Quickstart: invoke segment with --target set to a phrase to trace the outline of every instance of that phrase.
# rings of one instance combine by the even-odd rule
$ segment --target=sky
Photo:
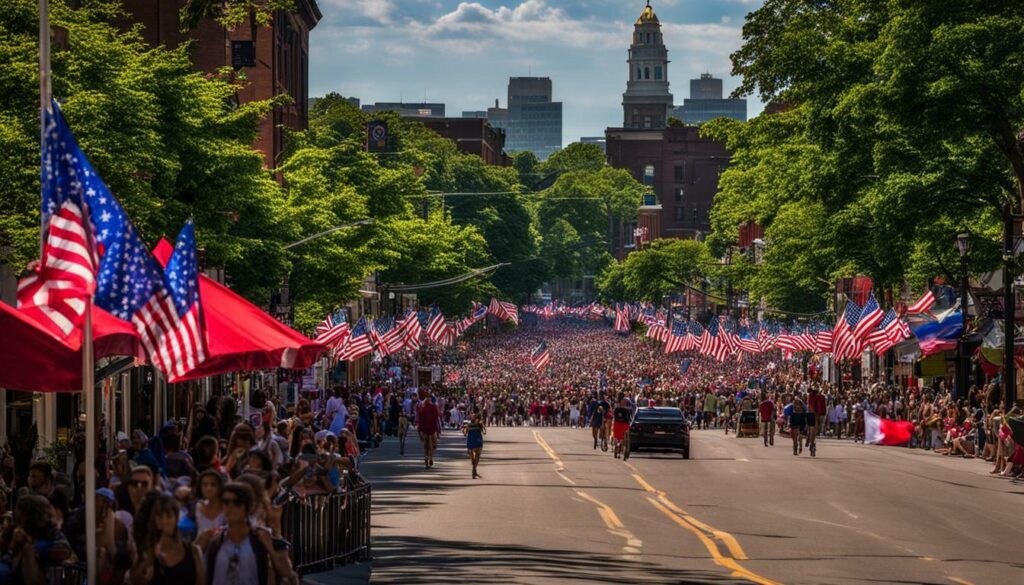
[[[463,110],[484,110],[498,98],[504,108],[509,76],[543,76],[552,78],[554,100],[563,102],[563,144],[569,144],[584,136],[603,136],[605,127],[622,125],[621,97],[628,77],[626,60],[633,24],[645,6],[645,0],[317,0],[324,17],[310,34],[310,95],[316,97],[332,91],[367,102],[445,102],[447,116],[458,118]],[[741,45],[741,29],[746,13],[761,6],[763,0],[652,0],[652,5],[661,22],[670,61],[668,77],[677,106],[689,95],[689,80],[706,71],[724,79],[725,92],[733,91],[739,81],[731,77],[729,55]],[[754,97],[748,97],[748,117],[758,114],[764,106]]]

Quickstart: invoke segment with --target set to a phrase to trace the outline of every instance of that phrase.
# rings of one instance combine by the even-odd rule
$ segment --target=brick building
[[[179,14],[185,0],[123,0],[128,19],[125,25],[142,24],[144,41],[153,46],[163,45],[174,48],[184,41],[193,40],[192,61],[197,70],[209,73],[230,65],[245,75],[248,84],[238,93],[242,103],[267,99],[284,94],[291,96],[292,103],[278,107],[261,121],[258,138],[254,147],[263,153],[266,166],[275,167],[284,149],[284,128],[300,130],[308,126],[308,85],[309,33],[317,24],[322,16],[315,0],[297,0],[294,11],[275,13],[267,26],[244,24],[230,31],[207,17],[187,33],[180,33]]]
[[[611,128],[606,129],[608,163],[613,167],[626,169],[639,181],[650,187],[661,207],[661,215],[658,234],[651,234],[651,239],[670,237],[696,237],[710,232],[709,214],[718,186],[718,178],[729,162],[730,156],[723,143],[701,138],[697,127],[667,127],[660,129],[633,129]]]
[[[455,142],[460,151],[480,156],[487,164],[499,166],[509,166],[512,160],[504,153],[505,139],[505,134],[502,129],[492,127],[486,119],[476,118],[419,118],[426,127]]]

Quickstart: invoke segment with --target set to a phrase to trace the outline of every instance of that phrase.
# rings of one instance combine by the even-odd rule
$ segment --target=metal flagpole
[[[46,132],[46,112],[51,108],[50,57],[50,31],[48,15],[48,0],[39,0],[39,72],[40,94],[40,135],[41,171],[43,167],[42,157],[44,153]],[[41,215],[40,248],[40,259],[42,256],[46,227],[46,217]]]
[[[94,373],[92,319],[92,299],[88,296],[85,303],[85,320],[82,335],[82,369],[83,399],[86,400],[85,489],[86,523],[86,547],[88,583],[96,583],[96,559],[96,527],[97,523],[95,498],[96,486],[96,438],[98,422]]]

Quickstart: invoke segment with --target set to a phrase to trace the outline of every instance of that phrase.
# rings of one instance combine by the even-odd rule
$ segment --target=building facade
[[[373,104],[366,104],[361,106],[362,111],[368,113],[386,111],[397,112],[401,117],[430,118],[445,118],[446,114],[446,106],[442,103],[415,103],[393,102],[378,102]]]
[[[602,151],[606,151],[606,139],[603,135],[598,137],[581,137],[579,140],[580,143],[587,144],[592,144],[598,146]]]
[[[509,157],[504,153],[505,135],[503,130],[492,127],[487,120],[477,117],[465,117],[463,118],[424,118],[420,120],[424,125],[444,137],[454,141],[460,151],[480,156],[488,164],[499,166],[507,166],[511,164]]]
[[[674,108],[673,115],[684,123],[692,125],[698,125],[719,117],[725,117],[743,121],[747,121],[747,104],[745,99],[737,98],[723,98],[723,91],[722,80],[714,77],[709,73],[704,73],[697,79],[690,80],[690,97],[685,99],[683,105]]]
[[[552,80],[547,77],[511,77],[508,85],[507,108],[500,107],[500,102],[496,98],[494,106],[484,111],[463,111],[463,118],[476,118],[485,117],[493,128],[502,129],[505,133],[505,150],[510,153],[530,150],[542,161],[562,147],[562,133],[563,103],[553,101]]]
[[[123,25],[142,24],[144,41],[151,46],[164,45],[172,49],[186,41],[193,40],[192,63],[197,70],[213,74],[224,67],[232,67],[246,76],[247,82],[238,92],[240,102],[261,101],[287,93],[292,99],[291,103],[277,107],[261,120],[255,148],[263,153],[266,167],[275,167],[284,151],[285,129],[302,130],[308,125],[308,89],[309,33],[318,23],[322,16],[315,0],[297,0],[292,11],[277,11],[267,25],[242,26],[229,30],[210,18],[204,18],[190,31],[182,33],[179,26],[179,14],[186,0],[123,0],[126,15]]]
[[[701,138],[697,127],[668,127],[661,129],[644,129],[610,128],[606,130],[608,162],[611,166],[628,170],[636,179],[649,187],[656,197],[656,204],[660,206],[660,222],[647,224],[649,228],[657,227],[657,234],[649,232],[649,238],[696,238],[710,232],[709,215],[718,186],[719,175],[729,164],[730,155],[723,143]]]
[[[635,23],[633,37],[628,53],[628,66],[627,87],[622,99],[624,128],[665,128],[675,100],[669,90],[668,65],[668,51],[664,43],[660,22],[648,0],[647,5]]]

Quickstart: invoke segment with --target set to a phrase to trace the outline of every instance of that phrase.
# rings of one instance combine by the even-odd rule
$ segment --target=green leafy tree
[[[545,173],[575,171],[584,171],[597,172],[606,166],[606,156],[598,145],[575,142],[565,148],[551,154],[544,162],[542,166]]]
[[[280,246],[298,234],[297,225],[284,203],[279,186],[264,168],[261,155],[253,149],[259,119],[273,107],[273,101],[236,105],[240,82],[227,75],[205,76],[194,71],[185,47],[173,50],[145,46],[137,28],[124,31],[112,23],[122,15],[119,1],[97,0],[72,7],[60,0],[51,3],[51,23],[68,30],[68,47],[52,54],[53,92],[85,152],[151,246],[162,236],[173,238],[187,217],[196,219],[198,240],[208,266],[225,266],[232,287],[261,305],[288,268],[288,259]],[[38,254],[39,223],[38,68],[38,5],[30,0],[4,0],[0,8],[6,16],[0,22],[0,94],[6,96],[0,105],[0,220],[1,260],[19,270]]]

